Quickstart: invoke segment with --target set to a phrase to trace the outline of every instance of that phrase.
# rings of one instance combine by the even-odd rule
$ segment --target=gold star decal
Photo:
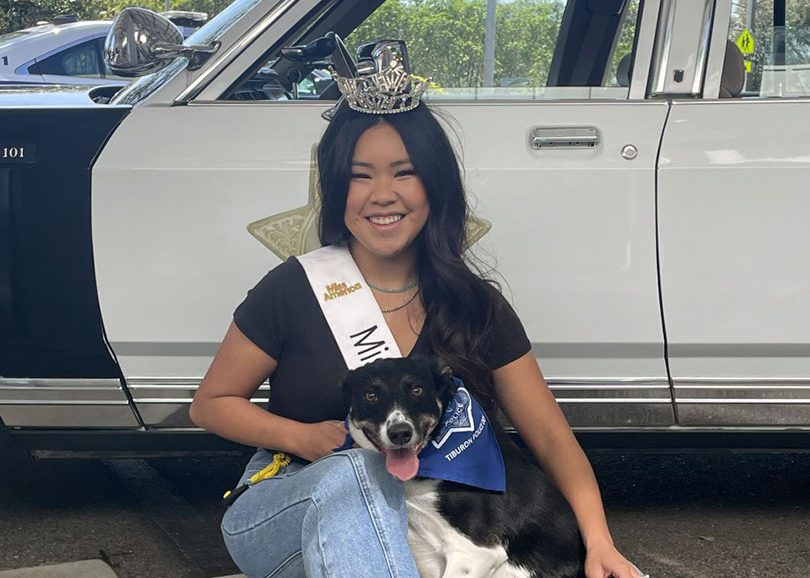
[[[321,205],[320,192],[318,184],[317,155],[317,145],[313,145],[311,154],[308,199],[306,205],[252,222],[247,226],[248,232],[284,262],[291,256],[300,255],[321,247],[318,235],[318,216]],[[492,226],[489,221],[470,215],[467,223],[468,247],[472,246],[486,234]]]

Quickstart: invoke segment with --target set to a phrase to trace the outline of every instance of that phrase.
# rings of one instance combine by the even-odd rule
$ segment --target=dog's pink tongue
[[[409,480],[415,476],[418,470],[419,462],[415,448],[402,448],[388,451],[386,455],[386,468],[389,473],[395,477],[403,481]]]

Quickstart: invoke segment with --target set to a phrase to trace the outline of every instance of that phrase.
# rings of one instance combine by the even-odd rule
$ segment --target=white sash
[[[351,370],[380,358],[401,357],[401,353],[377,303],[348,249],[341,246],[327,246],[297,257],[304,270],[347,366]]]

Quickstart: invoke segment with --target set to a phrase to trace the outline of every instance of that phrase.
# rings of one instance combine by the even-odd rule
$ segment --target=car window
[[[745,98],[760,97],[773,98],[810,96],[810,0],[787,0],[783,3],[770,0],[738,0],[733,2],[729,27],[730,49],[736,48],[742,69],[740,73],[744,75],[743,88],[739,96]],[[728,74],[729,61],[724,69],[724,76]]]
[[[71,47],[51,55],[29,67],[29,72],[33,74],[92,77],[103,77],[104,68],[100,56],[100,43],[104,40],[97,38]]]
[[[401,39],[406,41],[413,74],[433,79],[429,99],[491,100],[567,98],[627,98],[631,57],[637,26],[640,0],[606,0],[596,4],[600,13],[589,13],[582,9],[585,3],[568,0],[498,0],[489,14],[487,0],[385,0],[367,17],[344,31],[320,22],[318,28],[334,30],[341,34],[352,54],[361,44],[380,39]],[[224,100],[333,100],[335,93],[324,63],[293,69],[280,58],[277,49],[264,57],[255,70],[224,96]]]

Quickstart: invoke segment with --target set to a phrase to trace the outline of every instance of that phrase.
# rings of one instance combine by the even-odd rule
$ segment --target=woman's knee
[[[357,472],[362,472],[375,479],[379,478],[380,483],[385,484],[395,480],[385,469],[385,457],[376,451],[360,448],[352,448],[352,449],[340,451],[328,456],[322,460],[330,472],[339,475],[356,475]]]
[[[372,450],[357,448],[338,452],[321,460],[324,470],[324,474],[319,485],[319,490],[344,491],[353,491],[358,488],[364,493],[381,490],[386,497],[395,501],[405,500],[401,482],[389,474],[385,467],[385,457]]]

